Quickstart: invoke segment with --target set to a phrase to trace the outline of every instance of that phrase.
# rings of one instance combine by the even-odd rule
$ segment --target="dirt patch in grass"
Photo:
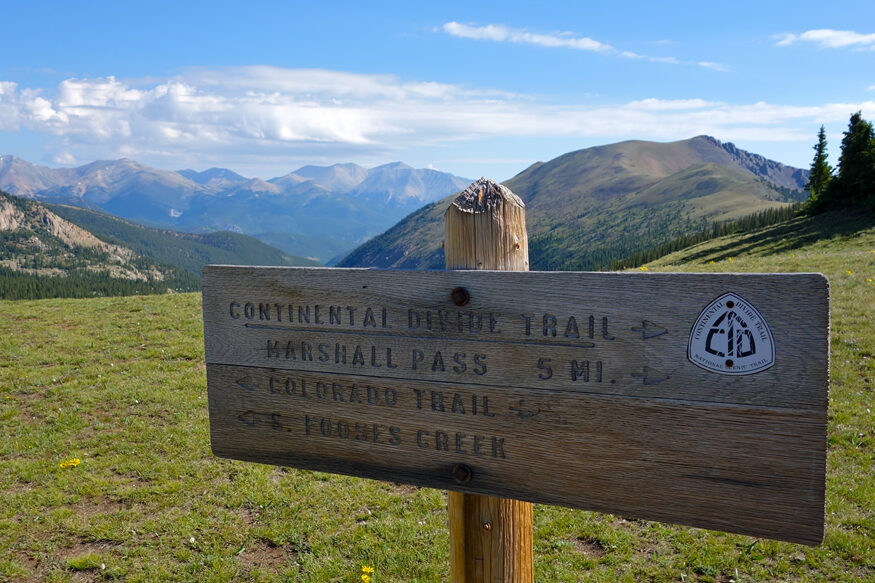
[[[39,563],[40,562],[23,551],[19,551],[16,555],[16,561],[18,565],[32,575],[37,575]]]
[[[294,470],[291,468],[280,466],[276,466],[269,476],[271,483],[278,486],[282,484],[283,480],[287,478],[287,475]]]
[[[46,397],[45,391],[13,389],[10,392],[14,399],[20,402],[24,401],[29,402],[41,402],[45,401]]]
[[[272,541],[259,540],[247,545],[245,549],[238,555],[242,566],[247,570],[252,569],[279,571],[298,560],[299,553],[295,545],[275,545]]]
[[[418,487],[406,484],[402,484],[394,483],[393,486],[392,491],[396,494],[400,495],[404,497],[410,496],[416,493],[419,489]]]
[[[573,548],[578,552],[587,556],[597,558],[603,557],[607,552],[605,545],[599,540],[592,538],[578,538],[573,541]]]
[[[263,511],[263,507],[254,507],[247,505],[239,508],[239,514],[244,524],[250,527],[257,523]]]
[[[80,542],[75,543],[72,547],[59,550],[58,556],[63,560],[75,558],[87,555],[102,555],[112,548],[118,546],[118,543],[108,541]]]
[[[31,481],[25,481],[20,478],[15,481],[11,483],[7,491],[12,494],[20,495],[29,493],[35,491],[36,487]],[[20,455],[14,457],[24,457],[24,454]]]
[[[119,544],[106,541],[97,541],[95,542],[79,542],[69,548],[60,550],[57,556],[66,571],[71,572],[70,580],[77,582],[87,582],[102,580],[101,572],[106,568],[104,561],[111,552],[112,548]]]
[[[87,520],[89,520],[97,516],[110,515],[126,510],[131,509],[132,505],[100,498],[101,499],[90,499],[87,501],[69,505],[66,506],[77,515]]]

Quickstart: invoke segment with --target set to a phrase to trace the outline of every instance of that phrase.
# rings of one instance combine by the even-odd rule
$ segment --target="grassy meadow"
[[[210,453],[199,293],[140,297],[0,302],[0,581],[244,581],[361,582],[362,566],[374,567],[373,582],[440,582],[448,579],[448,536],[444,492],[389,483],[217,459]],[[535,573],[537,581],[875,581],[875,338],[871,317],[875,309],[875,228],[854,216],[829,214],[813,220],[799,220],[753,233],[713,240],[639,268],[653,271],[824,272],[830,279],[832,296],[830,413],[825,542],[817,548],[549,506],[535,506]]]

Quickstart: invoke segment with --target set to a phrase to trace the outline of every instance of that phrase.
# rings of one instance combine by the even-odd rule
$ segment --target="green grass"
[[[217,459],[209,449],[200,300],[198,293],[159,296],[0,302],[0,519],[0,581],[248,581],[359,582],[362,564],[375,567],[374,583],[448,580],[448,535],[444,492],[368,480]],[[836,214],[744,235],[714,240],[646,266],[652,271],[822,271],[832,280],[832,339],[826,541],[816,548],[542,505],[535,507],[535,568],[537,581],[863,581],[875,579],[875,398],[875,339],[870,321],[875,305],[875,229]],[[61,468],[62,461],[79,458],[80,464]]]

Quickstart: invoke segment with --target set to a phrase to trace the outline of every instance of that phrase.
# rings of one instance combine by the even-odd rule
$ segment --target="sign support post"
[[[452,583],[478,583],[482,582],[531,583],[533,579],[533,503],[493,496],[450,491],[448,496],[451,578]],[[482,177],[458,196],[445,212],[445,269],[528,271],[528,249],[524,203],[508,189]],[[470,479],[470,469],[460,465],[455,473],[460,484]],[[463,288],[457,288],[453,300],[463,306],[470,299]]]

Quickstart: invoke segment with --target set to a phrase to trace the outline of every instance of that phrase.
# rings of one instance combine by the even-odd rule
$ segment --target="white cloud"
[[[682,64],[679,60],[673,57],[654,57],[636,53],[629,51],[622,51],[616,56],[623,58],[643,60],[646,60],[650,62],[654,62],[672,64]]]
[[[123,81],[111,77],[65,80],[52,90],[23,88],[11,82],[0,82],[0,131],[16,132],[22,129],[55,136],[48,155],[59,163],[125,156],[158,165],[177,167],[210,163],[236,168],[271,163],[287,168],[292,157],[307,157],[307,163],[328,163],[385,156],[390,152],[439,146],[447,151],[462,141],[516,138],[562,138],[613,141],[625,139],[675,140],[708,133],[724,140],[741,140],[810,142],[815,128],[822,123],[846,123],[849,112],[863,110],[867,116],[875,114],[875,101],[802,106],[769,103],[733,104],[693,98],[668,100],[652,98],[597,106],[549,103],[529,96],[520,97],[484,88],[464,88],[441,83],[413,82],[387,75],[363,75],[339,71],[281,69],[269,67],[241,67],[230,69],[194,69],[171,79]]]
[[[698,66],[716,71],[723,72],[729,71],[731,69],[727,66],[719,63],[707,61],[701,61],[696,63]]]
[[[822,48],[843,48],[850,47],[875,49],[875,33],[869,34],[863,34],[852,31],[828,29],[814,29],[798,34],[787,33],[779,36],[776,46],[788,46],[800,42],[814,43]]]
[[[652,98],[645,99],[630,102],[626,105],[637,109],[653,111],[680,110],[693,110],[711,107],[717,107],[723,105],[719,102],[713,102],[700,99],[672,100],[663,100]]]
[[[673,56],[652,56],[625,50],[619,50],[608,44],[570,32],[534,33],[521,29],[510,28],[499,24],[492,24],[477,26],[452,21],[444,24],[441,29],[449,35],[461,38],[534,45],[551,48],[563,48],[601,53],[621,58],[676,65],[695,65],[718,71],[726,71],[729,69],[721,64],[704,61],[700,62],[683,62]],[[655,41],[659,44],[665,44],[670,41]]]
[[[20,97],[17,84],[13,82],[0,81],[0,131],[18,131],[20,127],[21,110]]]
[[[456,37],[503,42],[522,43],[554,48],[568,48],[578,50],[601,52],[606,52],[615,50],[610,45],[585,37],[579,36],[569,32],[557,32],[546,34],[532,33],[524,30],[508,28],[502,25],[491,24],[483,26],[473,26],[452,21],[444,24],[442,29],[447,33]]]

